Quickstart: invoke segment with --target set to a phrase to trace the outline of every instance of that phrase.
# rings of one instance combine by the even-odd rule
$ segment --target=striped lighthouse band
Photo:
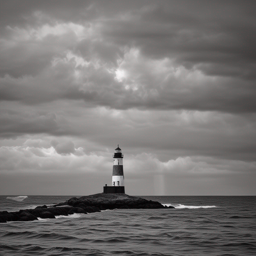
[[[111,175],[116,176],[124,176],[123,171],[123,165],[113,165],[113,174]]]

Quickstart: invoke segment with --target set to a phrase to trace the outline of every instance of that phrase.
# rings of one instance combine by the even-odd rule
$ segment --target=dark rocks
[[[47,206],[45,205],[41,206],[38,206],[34,209],[38,209],[47,208]]]
[[[90,213],[95,212],[100,212],[100,209],[98,207],[94,206],[87,206],[84,208],[86,212]]]
[[[2,211],[4,212],[0,212],[0,222],[14,221],[18,219],[18,218],[17,214],[6,212],[8,211]]]
[[[88,211],[85,211],[85,209],[79,207],[75,207],[77,208],[74,208],[74,213],[82,213],[87,214]]]
[[[43,218],[55,218],[55,216],[63,215],[67,215],[75,213],[84,213],[82,214],[97,212],[108,209],[158,209],[175,208],[173,207],[167,207],[158,202],[145,199],[124,194],[108,194],[101,193],[92,195],[80,197],[80,198],[75,197],[71,198],[65,202],[57,204],[51,207],[47,207],[46,205],[36,207],[35,209],[20,210],[19,212],[10,212],[4,211],[0,212],[0,222],[15,221],[28,221],[37,220],[38,217]]]
[[[0,218],[0,223],[4,223],[7,222],[5,218],[1,217]]]
[[[29,210],[21,210],[18,212],[10,212],[10,213],[6,211],[0,212],[0,222],[15,221],[28,221],[37,220],[37,217],[29,212]]]
[[[48,208],[47,211],[49,211],[56,216],[61,215],[67,216],[69,214],[70,210],[71,207],[50,207],[52,208]]]
[[[119,193],[111,194],[107,194],[101,193],[99,194],[98,194],[76,198],[76,197],[69,199],[66,203],[71,206],[80,206],[82,207],[83,205],[96,207],[101,210],[110,209],[155,209],[166,208],[160,203],[155,201],[147,200],[142,198],[130,196],[125,194],[117,194]]]
[[[40,217],[43,218],[55,218],[55,215],[49,211],[44,211],[40,213]]]
[[[25,210],[24,211],[20,211],[19,218],[16,220],[21,221],[28,221],[37,220],[37,217],[30,213],[29,211]]]

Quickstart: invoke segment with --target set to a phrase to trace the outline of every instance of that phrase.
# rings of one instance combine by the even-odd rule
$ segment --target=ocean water
[[[55,219],[44,219],[28,222],[16,222],[0,223],[0,255],[20,255],[24,256],[29,255],[141,255],[219,255],[227,256],[236,255],[256,255],[256,196],[231,197],[207,196],[162,196],[156,197],[142,196],[147,199],[156,200],[163,204],[175,206],[175,209],[137,209],[109,210],[96,213],[84,214],[75,214],[67,216],[60,216]],[[64,201],[72,196],[40,196],[14,197],[0,196],[0,210],[14,211],[27,208],[33,208],[38,205],[49,205]]]

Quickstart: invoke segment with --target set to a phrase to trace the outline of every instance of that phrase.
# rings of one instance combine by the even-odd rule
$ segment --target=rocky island
[[[27,209],[14,212],[0,211],[0,222],[15,221],[31,221],[36,220],[39,218],[55,218],[55,216],[63,215],[67,215],[77,213],[81,213],[85,214],[95,212],[100,212],[101,210],[126,209],[160,209],[175,208],[172,206],[167,207],[156,201],[147,200],[139,197],[131,196],[121,193],[107,193],[109,194],[101,193],[92,195],[79,197],[73,197],[66,201],[50,206],[42,205],[44,206],[38,206],[34,209]]]
[[[100,193],[87,196],[78,197],[73,197],[66,201],[54,205],[48,206],[44,205],[42,206],[38,206],[34,209],[28,209],[22,210],[15,212],[10,212],[4,211],[0,212],[0,222],[15,221],[31,221],[36,220],[39,218],[55,218],[55,216],[66,215],[77,213],[83,213],[85,214],[95,212],[99,212],[102,210],[125,209],[154,209],[175,208],[172,206],[167,207],[163,206],[160,202],[144,199],[139,197],[131,196],[125,194],[124,180],[123,163],[123,155],[121,149],[118,145],[113,156],[114,159],[112,177],[112,185],[107,187],[107,183],[103,188],[103,193]]]

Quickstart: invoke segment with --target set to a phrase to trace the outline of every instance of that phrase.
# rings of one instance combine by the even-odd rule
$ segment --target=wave
[[[81,216],[81,214],[73,213],[75,214],[66,215],[68,216],[64,215],[59,215],[55,216],[56,219],[65,218],[72,219],[76,218],[80,218]],[[42,218],[38,217],[38,220],[41,221],[45,222],[49,219],[47,218]]]
[[[18,196],[14,197],[8,197],[5,199],[13,200],[19,202],[20,202],[26,199],[27,198],[29,197],[27,196]]]
[[[214,208],[217,206],[213,205],[197,206],[188,205],[178,204],[174,205],[170,204],[162,204],[165,206],[170,207],[168,206],[172,206],[176,209],[198,209],[202,208],[205,209],[210,208]]]
[[[38,220],[43,222],[47,222],[47,220],[48,219],[44,218],[37,217]]]
[[[72,218],[70,219],[75,218],[80,218],[81,216],[81,214],[73,213],[75,214],[66,215],[68,216],[62,215],[55,216],[56,219],[61,218]]]

